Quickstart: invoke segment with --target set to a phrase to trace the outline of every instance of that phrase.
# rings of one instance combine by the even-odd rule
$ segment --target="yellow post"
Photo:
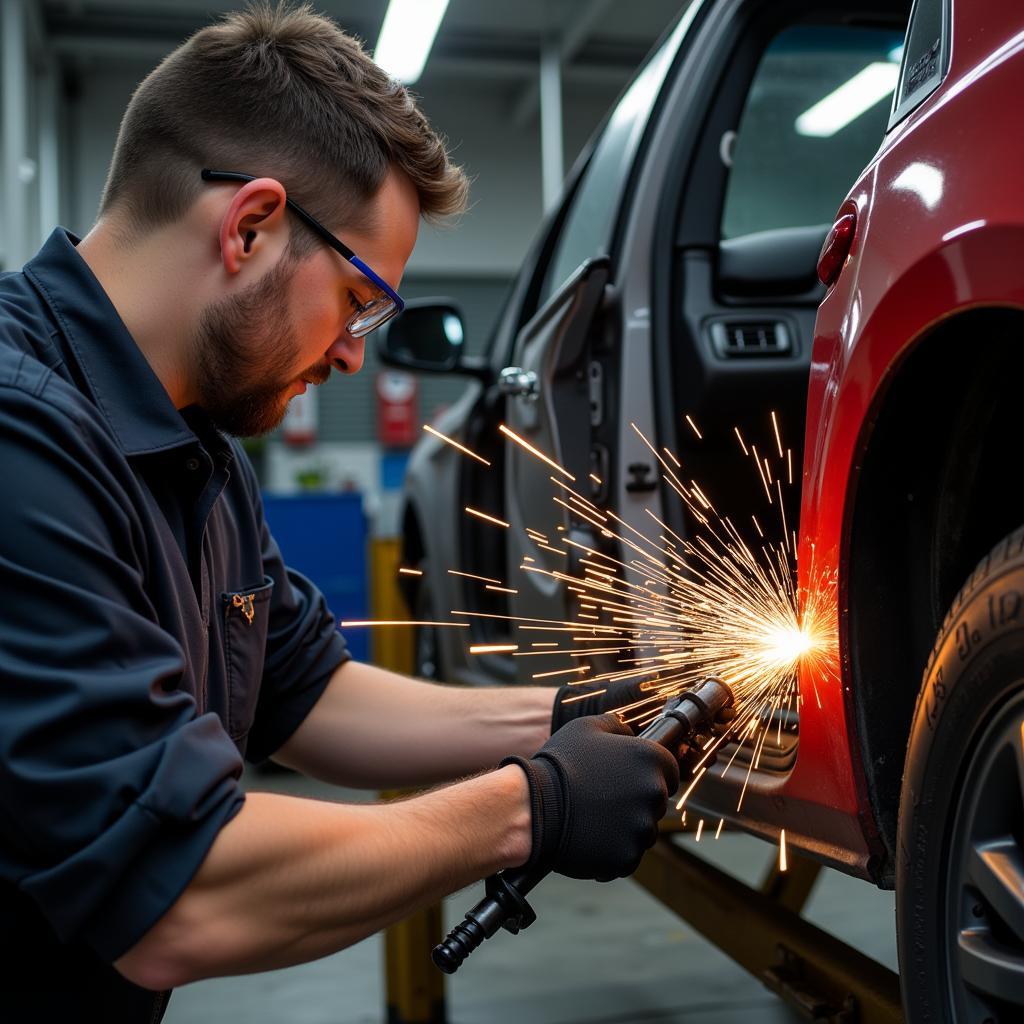
[[[385,930],[385,984],[386,1018],[389,1024],[446,1024],[446,1015],[444,975],[430,961],[431,949],[443,939],[442,908],[437,905],[418,912]],[[409,613],[397,584],[400,561],[400,540],[393,538],[374,538],[371,542],[370,562],[371,578],[371,615],[377,619],[409,619]],[[396,627],[372,631],[371,658],[376,665],[411,675],[414,668],[413,628]],[[397,791],[381,793],[382,799],[393,799],[407,794]]]
[[[430,951],[444,937],[441,905],[434,905],[388,928],[385,934],[386,1005],[388,1024],[446,1024],[446,1015],[444,975],[430,961]]]
[[[397,584],[401,542],[399,538],[373,538],[370,543],[370,581],[371,615],[374,619],[393,620],[409,620],[410,614]],[[409,675],[414,672],[414,638],[412,626],[374,629],[371,636],[371,659],[374,664]]]

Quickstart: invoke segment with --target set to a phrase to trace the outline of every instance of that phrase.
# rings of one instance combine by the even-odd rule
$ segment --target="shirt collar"
[[[94,274],[76,250],[79,238],[58,227],[33,259],[25,267],[25,271],[50,308],[91,392],[91,397],[109,425],[125,455],[155,453],[198,442],[196,436],[177,409]]]

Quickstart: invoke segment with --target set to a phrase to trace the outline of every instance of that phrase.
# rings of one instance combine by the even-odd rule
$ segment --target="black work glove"
[[[656,696],[656,691],[640,689],[640,681],[624,680],[602,686],[596,683],[589,687],[569,684],[559,687],[552,710],[551,733],[555,732],[568,722],[581,717],[617,711],[641,701],[646,702],[626,713],[626,717],[634,719],[628,725],[635,736],[658,714],[668,699],[666,695]],[[703,756],[702,752],[714,737],[720,736],[728,730],[736,715],[735,708],[727,707],[720,710],[708,731],[693,738],[688,753],[680,752],[682,756],[698,760]],[[715,762],[717,755],[713,754],[706,763],[709,767]],[[591,692],[593,694],[580,698],[581,693]]]
[[[568,722],[581,717],[596,715],[618,710],[653,696],[651,692],[641,690],[639,681],[623,680],[603,686],[597,684],[589,685],[563,685],[558,689],[552,711],[551,733],[554,733]],[[665,701],[650,701],[642,707],[628,713],[630,718],[649,709],[651,718]],[[582,693],[593,694],[581,698]]]
[[[531,854],[525,868],[534,872],[555,871],[574,878],[608,881],[631,874],[658,837],[658,822],[665,813],[669,796],[679,785],[679,769],[675,757],[659,744],[632,736],[628,727],[611,715],[578,718],[553,735],[532,758],[508,757],[501,764],[518,764],[529,779],[533,838]]]

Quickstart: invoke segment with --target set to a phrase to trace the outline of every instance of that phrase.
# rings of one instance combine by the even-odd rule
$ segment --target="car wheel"
[[[440,682],[444,677],[441,666],[441,655],[439,631],[437,627],[417,625],[414,629],[414,672],[418,678]],[[414,607],[414,618],[419,622],[429,622],[438,621],[437,608],[430,584],[431,577],[429,563],[425,559],[418,565],[423,574],[416,592]]]
[[[902,787],[896,880],[898,949],[907,1021],[959,1024],[997,1024],[1024,1020],[1024,527],[1007,537],[980,563],[952,605],[932,653],[915,710]]]

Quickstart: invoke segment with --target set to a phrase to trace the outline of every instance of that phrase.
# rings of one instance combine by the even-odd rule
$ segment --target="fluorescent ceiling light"
[[[890,62],[875,62],[868,65],[850,79],[799,116],[795,123],[796,130],[800,135],[825,138],[832,136],[872,107],[895,89],[899,72],[898,64]]]
[[[391,76],[406,84],[412,84],[421,76],[441,21],[447,8],[449,0],[390,0],[374,53],[374,61]]]

